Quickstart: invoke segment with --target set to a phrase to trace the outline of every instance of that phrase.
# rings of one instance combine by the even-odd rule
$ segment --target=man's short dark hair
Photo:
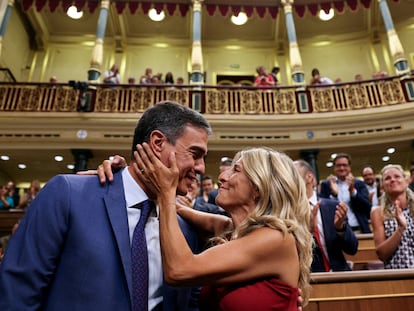
[[[212,131],[208,121],[198,112],[178,103],[169,101],[163,101],[149,108],[144,112],[139,120],[135,129],[132,145],[131,159],[134,159],[133,153],[136,149],[136,145],[145,142],[149,142],[150,134],[155,130],[161,131],[166,137],[169,143],[175,145],[177,139],[183,135],[184,131],[188,125],[203,129],[210,135]]]
[[[344,158],[346,158],[348,160],[348,164],[351,165],[351,156],[349,154],[343,153],[338,153],[335,157],[333,161],[334,165],[336,164],[337,159]]]

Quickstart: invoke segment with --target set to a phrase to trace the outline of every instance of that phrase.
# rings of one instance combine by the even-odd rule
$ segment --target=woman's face
[[[259,196],[259,194],[252,182],[248,178],[245,173],[241,159],[239,159],[233,166],[220,174],[219,179],[220,185],[218,194],[216,198],[216,203],[228,212],[230,213],[236,209],[244,208],[249,212],[255,208],[256,204],[256,200]]]
[[[399,194],[405,191],[407,187],[407,182],[401,171],[395,168],[390,168],[384,172],[383,175],[383,185],[384,191],[388,194]]]

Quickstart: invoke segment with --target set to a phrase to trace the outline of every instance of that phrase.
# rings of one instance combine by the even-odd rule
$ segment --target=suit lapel
[[[132,285],[131,250],[129,234],[128,218],[125,198],[121,172],[114,174],[114,181],[109,185],[108,190],[104,197],[105,206],[108,214],[109,219],[115,238],[118,248],[122,263],[125,276],[131,297],[132,297]]]

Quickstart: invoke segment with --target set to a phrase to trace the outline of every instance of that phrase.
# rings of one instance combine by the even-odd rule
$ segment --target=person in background
[[[356,74],[354,78],[354,79],[356,82],[360,82],[364,80],[362,74]]]
[[[109,71],[104,72],[103,81],[106,84],[120,84],[120,80],[121,80],[118,66],[115,64],[113,64]]]
[[[196,226],[205,229],[209,228],[215,233],[217,244],[196,255],[192,253],[179,229],[176,217],[175,189],[179,178],[178,163],[175,153],[171,152],[167,163],[161,163],[146,143],[137,146],[135,171],[149,184],[149,188],[156,190],[160,214],[160,236],[165,281],[173,285],[204,285],[200,295],[200,309],[205,310],[262,310],[297,310],[298,287],[302,290],[303,301],[305,306],[309,296],[310,265],[312,260],[312,238],[308,228],[310,213],[304,184],[291,159],[286,155],[268,148],[256,148],[244,149],[237,154],[230,169],[225,170],[219,177],[220,189],[216,201],[231,215],[230,219],[224,216],[202,213],[189,208],[178,208],[178,213]]]
[[[375,174],[374,169],[370,166],[366,166],[362,169],[361,174],[369,194],[369,198],[372,207],[377,206],[379,203],[379,198],[381,194],[380,187],[379,183],[377,183]]]
[[[347,222],[355,232],[367,233],[371,233],[369,222],[371,207],[371,203],[368,197],[368,191],[364,183],[360,180],[354,177],[351,171],[351,155],[344,153],[338,153],[333,162],[334,175],[331,175],[320,184],[320,197],[335,199],[344,203],[349,207],[347,211]]]
[[[184,79],[182,77],[178,77],[176,80],[176,84],[184,84]]]
[[[167,72],[165,76],[165,80],[164,83],[167,84],[174,84],[174,78],[172,72]]]
[[[134,169],[135,162],[131,157],[130,166],[114,174],[112,183],[100,184],[96,176],[82,176],[71,174],[56,176],[49,181],[32,203],[10,242],[0,267],[0,310],[33,310],[86,311],[143,310],[147,311],[170,310],[186,311],[197,310],[197,300],[192,287],[171,287],[163,282],[161,255],[159,245],[159,221],[156,208],[144,222],[146,237],[140,238],[147,242],[148,260],[133,265],[134,258],[133,254],[134,231],[141,216],[141,209],[136,204],[156,200],[154,191],[144,184],[143,175],[137,176]],[[175,102],[160,102],[148,109],[141,115],[134,133],[131,155],[135,150],[137,144],[147,142],[161,160],[167,163],[170,152],[176,152],[179,163],[179,179],[175,192],[184,196],[198,174],[203,174],[205,169],[204,158],[207,152],[207,143],[211,128],[207,120],[199,113]],[[198,235],[192,227],[179,216],[180,227],[192,251],[198,251]],[[146,277],[136,278],[133,269],[140,269],[148,264],[148,285],[140,293],[148,295],[139,302],[135,300],[135,285],[140,285]]]
[[[136,80],[135,77],[129,77],[128,80],[128,84],[136,84]]]
[[[14,182],[10,180],[6,185],[9,195],[10,196],[13,198],[13,206],[17,208],[20,202],[20,196],[17,188],[16,187]]]
[[[280,67],[276,66],[272,68],[271,73],[272,76],[274,81],[274,84],[277,85],[279,84],[279,79],[278,81],[277,75],[278,75],[280,71]]]
[[[410,190],[414,191],[414,166],[413,164],[410,168],[410,171],[409,184],[408,186]]]
[[[150,69],[149,67],[145,69],[145,71],[144,75],[140,77],[140,84],[151,84],[152,76],[153,72],[151,67]]]
[[[256,86],[271,86],[275,85],[275,82],[272,75],[266,73],[266,69],[264,66],[260,66],[256,68],[256,71],[258,75],[255,80],[253,85]]]
[[[380,205],[373,208],[371,212],[371,221],[376,252],[380,260],[384,262],[384,269],[397,269],[414,268],[414,247],[413,243],[414,225],[414,193],[408,188],[405,174],[403,169],[400,165],[390,164],[384,167],[381,172],[384,194],[380,200]]]
[[[58,83],[58,80],[56,76],[51,76],[49,80],[49,83],[53,84]]]
[[[311,213],[310,231],[312,232],[315,241],[313,251],[313,259],[311,268],[312,272],[345,271],[352,270],[345,258],[344,253],[351,255],[355,255],[358,250],[358,240],[351,228],[346,222],[346,218],[348,206],[343,202],[335,200],[323,198],[318,200],[317,194],[315,190],[315,175],[312,168],[309,163],[303,160],[296,160],[294,163],[305,183],[307,195],[312,212]]]
[[[330,79],[326,77],[322,77],[320,74],[319,70],[316,68],[314,68],[311,73],[312,77],[311,81],[310,82],[311,85],[326,85],[333,84],[333,81]]]
[[[41,184],[39,180],[36,179],[31,181],[29,188],[24,194],[17,208],[22,209],[28,209],[32,202],[36,197],[40,191],[41,189]]]
[[[197,197],[196,202],[200,202],[209,203],[209,194],[214,188],[214,182],[211,176],[209,175],[204,175],[201,180],[201,189],[202,193],[201,195]]]
[[[0,211],[4,210],[8,210],[12,208],[14,208],[14,203],[12,195],[11,197],[6,186],[7,185],[0,185]]]

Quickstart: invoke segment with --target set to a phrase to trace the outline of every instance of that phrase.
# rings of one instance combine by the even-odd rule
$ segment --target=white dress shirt
[[[145,229],[148,253],[149,275],[149,281],[148,296],[149,300],[148,305],[149,310],[151,310],[157,306],[163,299],[162,289],[163,283],[162,261],[161,257],[159,231],[159,221],[157,217],[153,217],[159,213],[154,213],[154,215],[150,216],[146,224]],[[126,207],[129,207],[148,199],[146,194],[135,181],[130,174],[127,167],[123,169],[122,174],[126,203]],[[132,246],[133,232],[140,218],[141,210],[134,208],[127,208],[128,219],[130,240]]]

